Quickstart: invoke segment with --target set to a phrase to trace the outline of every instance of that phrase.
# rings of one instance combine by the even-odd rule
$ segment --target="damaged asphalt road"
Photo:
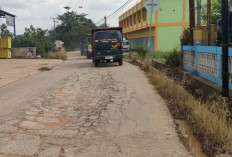
[[[157,93],[149,83],[144,73],[134,66],[126,62],[123,66],[119,66],[115,63],[111,64],[100,64],[100,68],[95,68],[90,60],[88,60],[78,52],[69,52],[69,59],[49,72],[45,72],[13,83],[0,89],[0,97],[1,101],[0,110],[0,156],[48,156],[73,157],[77,156],[90,157],[159,157],[163,156],[182,157],[191,156],[179,139],[173,120],[163,100]]]

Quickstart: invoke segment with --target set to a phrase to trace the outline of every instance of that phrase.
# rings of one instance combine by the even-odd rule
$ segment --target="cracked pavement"
[[[49,72],[44,72],[38,75],[19,81],[7,86],[0,88],[0,97],[2,101],[0,109],[0,156],[7,156],[11,157],[20,156],[30,156],[43,157],[47,156],[62,157],[147,157],[161,156],[182,157],[191,156],[180,141],[171,116],[163,100],[157,93],[149,83],[145,75],[136,67],[127,63],[123,66],[119,66],[115,63],[111,64],[100,64],[100,68],[95,68],[91,62],[77,52],[70,52],[68,56],[69,60]],[[35,85],[28,80],[40,80],[39,84]],[[20,87],[22,91],[16,89]]]

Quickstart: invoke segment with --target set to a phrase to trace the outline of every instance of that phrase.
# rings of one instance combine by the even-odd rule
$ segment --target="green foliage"
[[[87,19],[86,16],[86,14],[76,14],[78,13],[71,11],[73,12],[67,12],[62,15],[59,15],[58,18],[61,22],[62,23],[55,28],[56,36],[58,40],[62,40],[64,43],[65,48],[68,50],[73,50],[78,47],[79,47],[79,43],[87,38],[87,34],[90,34],[92,28],[96,27],[95,26],[91,19]]]
[[[139,46],[136,50],[137,53],[139,58],[142,60],[144,60],[146,56],[147,52],[148,53],[147,49],[143,46]]]
[[[123,57],[125,59],[129,59],[129,54],[125,54],[124,52]]]
[[[13,34],[7,29],[7,25],[6,24],[2,24],[0,27],[0,30],[1,34],[0,35],[3,36],[9,36],[13,37]]]
[[[172,66],[179,66],[181,62],[181,51],[177,48],[173,49],[172,51],[168,52],[168,55],[164,58],[166,59],[165,64]]]
[[[65,48],[67,51],[71,51],[76,50],[74,49],[81,47],[79,46],[80,44],[75,42],[71,42],[70,44],[65,46]]]
[[[154,51],[150,53],[149,54],[149,58],[157,58],[157,59],[161,58],[165,58],[169,53],[164,51]]]
[[[190,30],[188,29],[186,29],[182,34],[180,38],[181,44],[182,45],[190,45]]]
[[[18,47],[36,47],[37,51],[37,55],[38,54],[46,56],[46,52],[47,54],[49,50],[50,51],[54,49],[54,45],[50,39],[50,37],[46,34],[48,34],[48,30],[43,30],[40,28],[34,28],[31,24],[30,28],[25,28],[25,31],[23,35],[18,35],[16,39],[17,39],[17,43]]]
[[[220,0],[216,0],[214,6],[213,4],[213,8],[211,12],[212,18],[211,16],[212,20],[211,18],[212,21],[212,24],[217,24],[217,20],[221,18],[221,12],[222,14],[221,5],[222,1]],[[205,23],[207,20],[207,16],[203,11],[202,13],[202,19]]]

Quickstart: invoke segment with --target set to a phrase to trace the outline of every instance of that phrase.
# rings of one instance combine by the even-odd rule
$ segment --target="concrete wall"
[[[22,47],[20,48],[12,48],[11,51],[12,58],[35,58],[36,56],[36,47],[26,47],[22,48]]]

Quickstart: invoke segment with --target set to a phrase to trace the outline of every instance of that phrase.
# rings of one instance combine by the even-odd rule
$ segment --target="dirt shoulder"
[[[45,67],[52,69],[54,67],[58,65],[63,63],[63,61],[62,60],[54,59],[1,59],[0,62],[0,87],[2,87],[16,81],[29,76],[37,74],[41,72],[43,72],[38,69]]]

